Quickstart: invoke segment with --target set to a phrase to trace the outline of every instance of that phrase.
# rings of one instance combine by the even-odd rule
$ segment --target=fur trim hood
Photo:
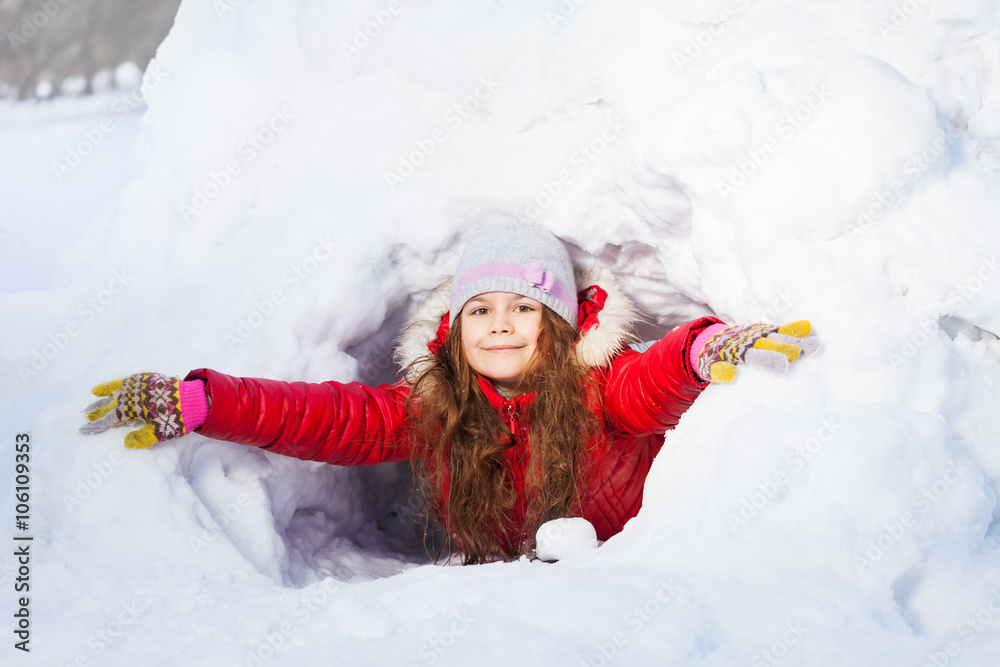
[[[579,322],[581,337],[577,345],[577,352],[582,362],[588,367],[604,367],[629,343],[636,340],[632,327],[637,317],[637,311],[625,292],[620,280],[606,267],[575,271],[576,290],[580,295]],[[394,356],[396,361],[404,371],[414,362],[418,362],[412,370],[417,377],[429,361],[420,362],[440,346],[447,322],[441,320],[449,311],[452,281],[450,280],[431,291],[418,307],[397,340]],[[406,377],[406,381],[415,381],[416,377]]]

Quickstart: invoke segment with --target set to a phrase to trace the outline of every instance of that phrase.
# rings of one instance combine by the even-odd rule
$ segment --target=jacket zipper
[[[507,404],[507,409],[510,421],[510,427],[513,434],[516,435],[517,431],[517,424],[512,404],[509,401]]]

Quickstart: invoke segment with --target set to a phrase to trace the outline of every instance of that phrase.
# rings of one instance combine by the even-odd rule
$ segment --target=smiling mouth
[[[489,352],[507,352],[522,349],[523,346],[495,346],[497,347],[485,348],[484,349]]]

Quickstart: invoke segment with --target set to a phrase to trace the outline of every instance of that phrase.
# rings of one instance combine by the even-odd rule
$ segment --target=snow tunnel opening
[[[388,463],[346,470],[328,466],[326,485],[346,485],[353,500],[339,503],[311,502],[298,503],[281,531],[286,553],[286,564],[283,575],[286,584],[300,588],[329,576],[345,582],[394,576],[411,567],[433,563],[437,544],[431,540],[437,534],[431,531],[425,544],[423,524],[412,491],[413,486],[407,463]]]
[[[285,526],[284,537],[296,584],[302,585],[326,575],[350,579],[360,574],[377,577],[392,576],[411,566],[435,563],[445,532],[437,520],[425,521],[409,461],[339,470],[339,475],[349,475],[354,482],[358,511],[364,514],[362,521],[334,515],[315,503],[305,502],[296,508]],[[623,290],[635,306],[637,319],[632,325],[637,341],[658,340],[674,326],[695,317],[713,313],[709,307],[686,296],[670,282],[661,250],[639,241],[621,244],[606,244],[596,254],[567,242],[574,265],[579,269],[607,268],[617,277],[617,289]],[[425,293],[416,289],[387,314],[378,329],[344,350],[357,361],[356,381],[371,387],[398,381],[402,375],[393,357],[394,343]],[[331,473],[330,484],[342,484],[341,477]]]
[[[371,508],[375,526],[384,534],[393,550],[405,557],[431,562],[440,544],[441,525],[432,519],[429,524],[423,517],[423,508],[417,491],[411,464],[405,461],[360,467],[356,471],[364,486],[365,501]],[[402,378],[402,370],[397,365],[394,355],[394,347],[397,339],[416,307],[418,300],[411,294],[404,302],[389,312],[377,331],[344,351],[358,361],[357,381],[368,386],[396,383]]]
[[[281,501],[274,499],[276,523],[281,526],[287,561],[284,577],[290,585],[301,587],[328,576],[345,581],[393,576],[411,567],[434,563],[442,540],[442,529],[436,521],[426,523],[409,461],[352,467],[343,467],[317,463],[289,461],[297,469],[279,483],[294,487],[281,492],[293,506],[289,515],[279,518]],[[396,337],[405,325],[414,305],[411,297],[387,314],[380,327],[344,350],[358,363],[353,381],[372,387],[397,381],[402,376],[393,359],[393,348]]]

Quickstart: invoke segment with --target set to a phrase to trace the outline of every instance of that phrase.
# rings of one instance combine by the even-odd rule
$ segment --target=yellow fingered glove
[[[736,365],[741,363],[779,373],[786,373],[790,362],[794,362],[801,354],[810,355],[819,350],[819,343],[815,336],[810,336],[811,326],[808,321],[802,320],[779,326],[760,324],[727,327],[708,340],[698,356],[698,372],[705,379],[715,383],[730,383],[737,375]]]
[[[142,427],[125,435],[124,443],[127,448],[136,449],[147,448],[158,442],[187,434],[181,411],[180,379],[156,373],[137,373],[124,378],[97,385],[91,390],[94,395],[104,397],[88,406],[86,410],[89,423],[80,428],[80,433],[91,434],[99,433],[119,425],[137,422],[146,422]]]

